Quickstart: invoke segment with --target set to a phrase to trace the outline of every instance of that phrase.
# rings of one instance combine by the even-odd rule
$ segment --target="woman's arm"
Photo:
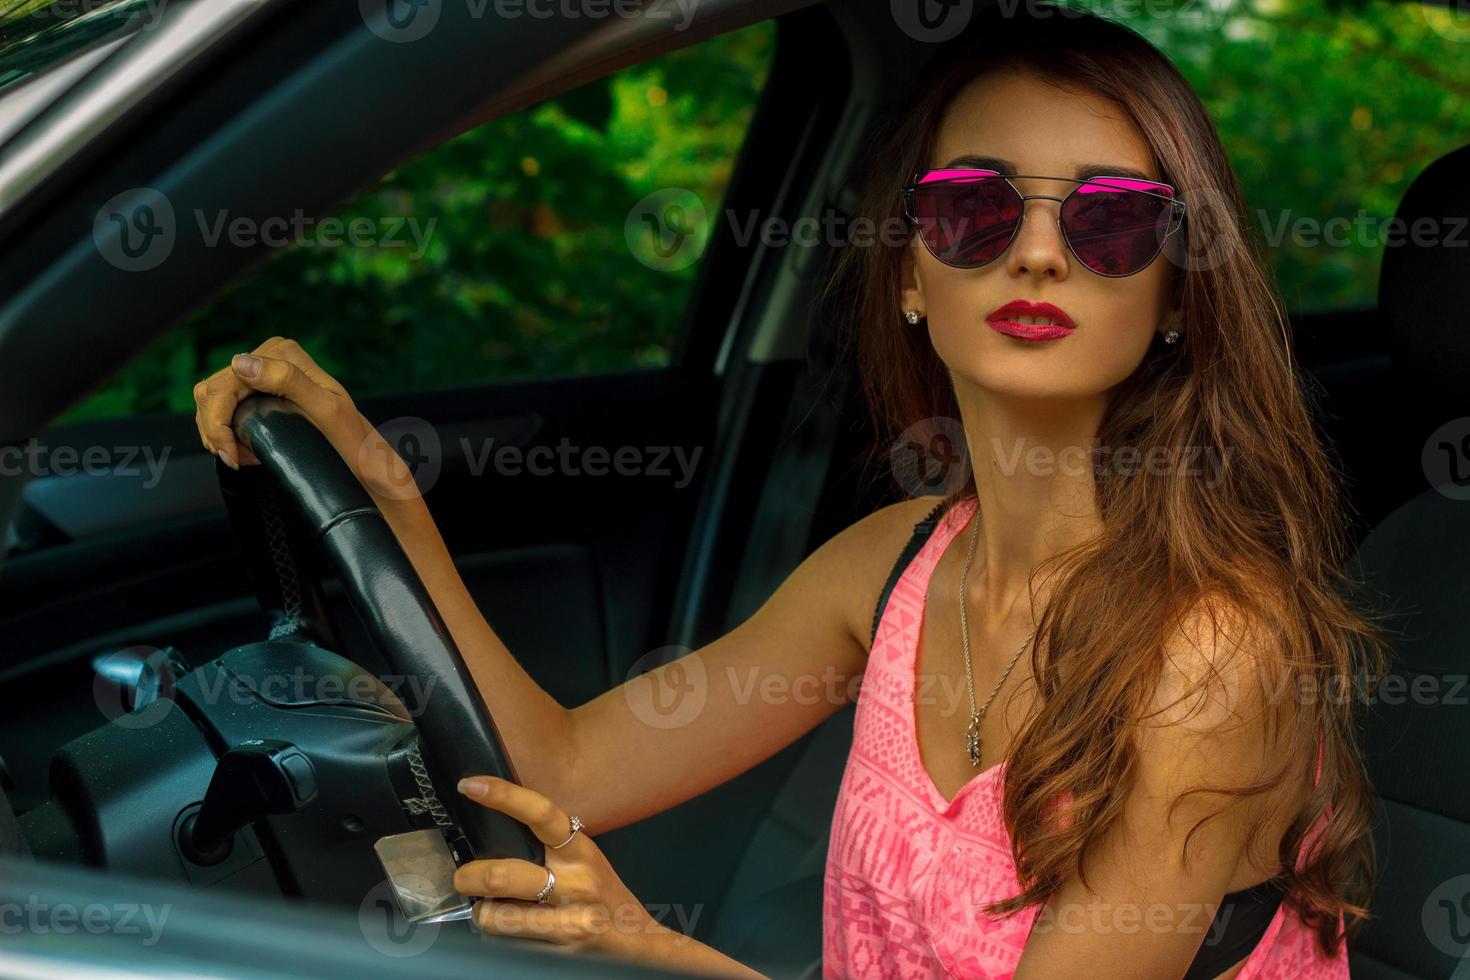
[[[1171,814],[1170,806],[1186,790],[1208,786],[1244,786],[1254,781],[1267,761],[1266,713],[1273,710],[1263,667],[1269,654],[1262,630],[1246,632],[1242,617],[1225,617],[1226,627],[1216,630],[1203,610],[1186,624],[1177,642],[1167,645],[1170,661],[1150,709],[1159,713],[1138,738],[1138,765],[1121,817],[1087,865],[1089,889],[1073,872],[1040,912],[1017,967],[1016,980],[1045,980],[1083,975],[1136,977],[1140,980],[1177,980],[1192,962],[1245,854],[1251,826],[1285,801],[1284,794],[1273,792],[1243,799],[1203,792],[1184,797]],[[1185,838],[1200,819],[1214,814],[1189,841],[1188,864],[1185,860]]]
[[[229,423],[238,401],[256,390],[279,395],[298,405],[334,446],[374,499],[434,601],[492,715],[522,783],[567,807],[595,834],[611,830],[673,806],[730,779],[783,748],[848,702],[865,665],[868,618],[893,560],[933,499],[911,500],[882,509],[841,532],[808,557],[748,621],[703,648],[631,680],[578,707],[568,710],[538,686],[497,636],[474,603],[405,464],[355,406],[346,390],[293,341],[276,336],[195,386],[202,443],[232,466],[259,461],[235,440]]]
[[[415,494],[382,498],[374,493],[375,501],[419,575],[451,634],[489,710],[520,782],[558,801],[563,787],[560,777],[572,743],[572,713],[541,688],[504,645],[481,614],[457,570],[423,499]],[[573,809],[590,828],[593,824],[587,815]]]
[[[655,955],[649,960],[650,964],[664,968],[719,977],[758,978],[765,980],[765,975],[732,959],[715,949],[677,931],[661,927],[655,946]]]
[[[459,576],[423,500],[383,500],[379,504],[435,601],[494,717],[523,784],[541,792],[579,816],[593,833],[604,833],[675,806],[742,773],[800,737],[850,700],[866,663],[867,622],[887,574],[917,520],[934,505],[931,497],[885,507],[839,533],[810,555],[748,620],[708,645],[628,681],[577,708],[566,710],[535,684],[484,619]]]

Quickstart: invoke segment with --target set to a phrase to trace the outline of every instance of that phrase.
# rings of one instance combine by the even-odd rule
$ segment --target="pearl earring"
[[[904,315],[907,321],[911,325],[917,325],[920,319],[919,311],[912,309],[905,311]]]
[[[1181,336],[1179,331],[1171,329],[1163,335],[1164,342],[1167,344],[1174,344],[1178,342]]]

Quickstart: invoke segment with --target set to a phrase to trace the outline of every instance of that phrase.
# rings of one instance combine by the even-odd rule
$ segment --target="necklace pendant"
[[[977,713],[972,713],[971,720],[966,732],[966,743],[970,764],[974,767],[978,767],[981,760],[981,740],[979,727],[981,716]]]

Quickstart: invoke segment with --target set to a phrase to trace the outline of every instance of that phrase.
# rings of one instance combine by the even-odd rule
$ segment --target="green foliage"
[[[623,232],[631,207],[648,193],[674,187],[690,190],[715,216],[773,54],[774,26],[766,23],[661,57],[474,130],[405,165],[344,211],[343,219],[403,217],[432,228],[425,254],[415,259],[413,246],[292,246],[151,347],[65,419],[192,409],[191,384],[274,333],[297,337],[355,394],[481,382],[666,364],[696,268],[652,269],[632,255]],[[1172,10],[1156,4],[1092,10],[1128,23],[1165,50],[1201,95],[1236,167],[1262,238],[1298,218],[1388,219],[1409,183],[1426,164],[1462,143],[1470,114],[1470,27],[1457,26],[1452,11],[1411,2],[1303,0],[1180,0]],[[1382,248],[1350,233],[1344,245],[1305,244],[1288,235],[1268,250],[1290,310],[1353,308],[1373,305]]]
[[[370,219],[375,245],[326,244],[325,233],[277,252],[266,264],[161,338],[61,421],[139,413],[193,411],[192,384],[275,334],[296,338],[354,394],[666,365],[698,264],[670,271],[638,262],[624,238],[630,207],[650,193],[675,186],[692,192],[716,216],[773,55],[775,24],[765,23],[660,57],[461,135],[387,175],[380,185],[342,211],[341,220]],[[180,234],[197,234],[195,215],[179,214]],[[429,231],[421,258],[411,227]],[[390,217],[413,222],[394,233]]]
[[[55,0],[0,0],[0,89],[23,80],[60,62],[71,55],[103,42],[142,29],[157,8],[157,0],[72,0],[66,3]]]
[[[1205,31],[1191,15],[1134,18],[1126,21],[1160,47],[1187,77],[1209,111],[1242,184],[1255,228],[1260,232],[1289,310],[1299,312],[1375,306],[1384,230],[1408,186],[1427,164],[1465,143],[1470,124],[1470,30],[1451,9],[1418,3],[1371,0],[1331,6],[1324,0],[1213,0],[1198,5],[1223,22]],[[1340,223],[1330,238],[1323,224],[1331,219],[1355,220],[1365,211],[1367,235]],[[1292,223],[1309,218],[1319,236],[1292,235]]]

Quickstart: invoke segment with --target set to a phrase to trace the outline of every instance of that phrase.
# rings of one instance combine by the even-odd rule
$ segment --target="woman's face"
[[[1104,394],[1129,376],[1140,364],[1155,334],[1178,325],[1165,322],[1171,262],[1161,254],[1140,273],[1119,279],[1102,276],[1081,265],[1069,251],[1057,223],[1060,202],[1039,199],[1025,202],[1025,219],[1005,253],[987,265],[969,270],[948,267],[931,256],[915,233],[903,259],[903,308],[926,314],[930,339],[960,389],[967,383],[987,391],[1025,397],[1082,398]],[[1024,72],[1007,70],[978,78],[954,97],[941,121],[932,167],[977,166],[965,156],[998,158],[1015,165],[1008,172],[1074,178],[1082,167],[1099,164],[1139,171],[1154,180],[1161,180],[1141,135],[1113,104],[1096,96],[1060,90]],[[995,331],[986,316],[1016,299],[1055,304],[1073,319],[1076,331],[1056,340],[1026,340]],[[1075,181],[1013,179],[1021,193],[1064,197]]]

